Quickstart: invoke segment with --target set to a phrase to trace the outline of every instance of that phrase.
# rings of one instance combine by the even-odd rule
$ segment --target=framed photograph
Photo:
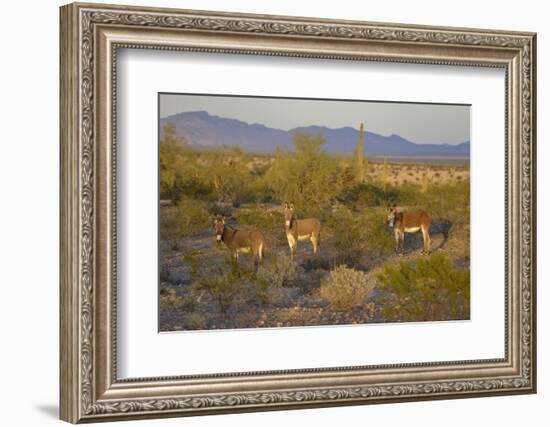
[[[73,4],[61,7],[61,215],[60,352],[61,418],[71,423],[527,393],[536,392],[536,217],[535,148],[536,36],[530,33],[87,4]]]

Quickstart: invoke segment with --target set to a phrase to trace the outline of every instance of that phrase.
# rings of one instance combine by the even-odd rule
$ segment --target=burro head
[[[294,207],[292,203],[285,202],[283,206],[285,223],[285,227],[288,228],[292,225],[291,224],[294,214]]]
[[[222,238],[225,226],[225,219],[222,217],[217,217],[214,221],[214,227],[216,234],[216,239],[218,243],[222,243]]]
[[[396,209],[397,208],[396,204],[392,204],[394,205],[388,205],[387,208],[387,220],[389,227],[391,227],[393,228],[395,223]]]

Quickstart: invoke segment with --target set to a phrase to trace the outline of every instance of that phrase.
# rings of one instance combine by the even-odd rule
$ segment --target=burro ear
[[[294,210],[294,206],[292,202],[290,205],[290,209],[293,210]]]
[[[286,200],[283,204],[283,206],[285,209],[289,207],[288,201],[287,203]]]
[[[222,222],[225,226],[226,220],[227,219],[223,216],[221,219]]]

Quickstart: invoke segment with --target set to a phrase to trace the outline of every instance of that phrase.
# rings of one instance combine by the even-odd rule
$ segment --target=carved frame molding
[[[73,422],[215,413],[474,396],[508,393],[532,393],[536,390],[535,291],[536,244],[535,127],[535,34],[313,19],[84,4],[71,4],[61,8],[61,276],[61,419]],[[116,169],[115,134],[116,126],[116,52],[118,48],[143,48],[357,60],[504,67],[507,73],[507,177],[507,258],[506,357],[501,360],[468,361],[371,367],[359,367],[216,375],[119,381],[116,377],[116,256],[116,186],[113,179]],[[271,386],[258,385],[267,377],[273,379]],[[197,392],[197,384],[211,388]],[[299,386],[284,386],[289,379]]]

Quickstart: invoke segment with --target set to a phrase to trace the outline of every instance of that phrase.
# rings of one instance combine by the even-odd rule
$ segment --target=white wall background
[[[57,426],[58,378],[58,94],[58,7],[62,3],[56,0],[43,1],[7,2],[2,5],[0,88],[0,250],[0,317],[2,348],[0,355],[0,396],[2,425]],[[550,268],[545,262],[550,246],[543,238],[550,232],[549,226],[540,220],[550,215],[550,207],[546,189],[550,176],[549,169],[542,166],[550,160],[550,151],[545,143],[549,136],[549,127],[539,118],[538,139],[539,172],[538,177],[539,304],[538,339],[539,363],[539,393],[534,395],[290,411],[131,422],[123,425],[172,425],[203,426],[237,425],[241,426],[318,425],[397,425],[404,422],[413,426],[523,425],[536,426],[546,425],[550,400],[550,377],[547,369],[550,352],[550,340],[547,336],[549,293],[546,286]],[[285,0],[266,2],[239,0],[192,0],[170,1],[132,0],[133,4],[230,11],[408,23],[538,31],[538,118],[550,116],[550,105],[546,76],[550,75],[550,35],[543,3],[534,0],[514,1],[464,1],[452,3],[433,1],[360,2],[352,0],[327,1]]]

